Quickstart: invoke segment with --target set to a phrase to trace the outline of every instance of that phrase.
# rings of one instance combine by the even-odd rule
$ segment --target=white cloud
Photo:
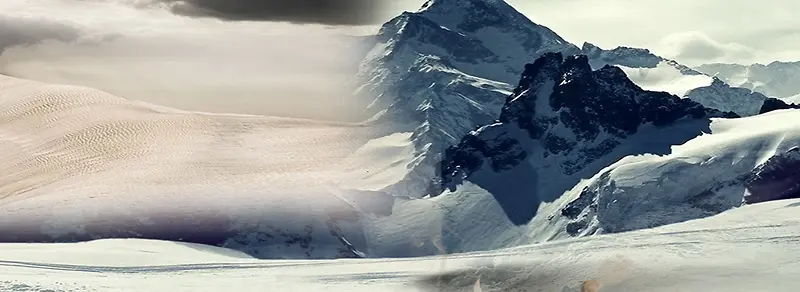
[[[587,40],[605,47],[623,45],[649,48],[660,54],[667,54],[676,47],[662,47],[665,43],[680,44],[687,59],[677,56],[679,61],[689,63],[699,61],[695,58],[703,54],[712,55],[714,50],[720,50],[721,60],[744,63],[791,59],[800,60],[800,18],[796,17],[796,11],[800,11],[800,1],[784,0],[755,1],[749,0],[602,0],[569,0],[565,1],[547,0],[508,0],[536,22],[550,27],[570,41],[580,43]]]
[[[712,39],[703,33],[698,31],[690,31],[670,34],[663,38],[656,49],[666,57],[680,60],[684,63],[690,65],[697,65],[712,62],[752,62],[758,52],[752,48],[736,43],[721,43]]]

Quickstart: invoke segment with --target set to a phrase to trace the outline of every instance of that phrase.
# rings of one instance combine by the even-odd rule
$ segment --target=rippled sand
[[[321,182],[338,180],[340,160],[360,146],[368,129],[363,126],[271,117],[193,113],[131,101],[89,88],[39,83],[0,75],[0,217],[0,232],[13,233],[22,229],[39,230],[43,233],[58,233],[58,226],[70,220],[79,230],[86,220],[103,221],[121,214],[172,212],[181,215],[199,212],[217,213],[248,206],[257,212],[259,204],[274,203],[284,197],[301,205],[313,199]],[[299,200],[296,194],[308,197]]]

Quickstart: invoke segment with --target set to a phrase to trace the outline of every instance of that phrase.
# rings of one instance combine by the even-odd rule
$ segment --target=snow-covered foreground
[[[742,207],[712,217],[640,231],[555,242],[494,251],[427,258],[312,261],[271,261],[255,260],[237,252],[202,246],[160,241],[126,240],[107,240],[68,244],[0,244],[0,291],[222,291],[374,291],[578,291],[584,280],[599,284],[599,291],[793,291],[800,285],[800,200],[784,200]],[[478,278],[480,288],[474,288]]]

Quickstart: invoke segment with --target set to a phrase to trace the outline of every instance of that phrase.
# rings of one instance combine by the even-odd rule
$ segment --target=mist
[[[358,57],[354,49],[356,39],[343,34],[343,30],[324,25],[255,21],[227,21],[205,17],[198,18],[175,15],[168,7],[133,5],[137,1],[115,0],[72,1],[48,0],[32,2],[20,0],[7,0],[0,3],[0,52],[0,74],[54,83],[86,86],[100,89],[125,98],[188,110],[207,112],[268,115],[331,120],[358,120],[365,104],[352,96],[353,75],[357,67]]]

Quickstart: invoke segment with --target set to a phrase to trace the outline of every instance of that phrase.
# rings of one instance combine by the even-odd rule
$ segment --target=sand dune
[[[110,220],[121,214],[153,215],[162,212],[184,214],[204,211],[215,214],[243,206],[253,208],[281,200],[278,196],[313,196],[322,190],[319,183],[338,180],[341,160],[364,143],[362,139],[371,130],[358,125],[259,116],[212,114],[182,111],[129,100],[90,88],[48,84],[0,75],[0,207],[0,233],[12,230],[58,230],[60,225],[75,218],[71,228],[81,228],[89,221]]]

